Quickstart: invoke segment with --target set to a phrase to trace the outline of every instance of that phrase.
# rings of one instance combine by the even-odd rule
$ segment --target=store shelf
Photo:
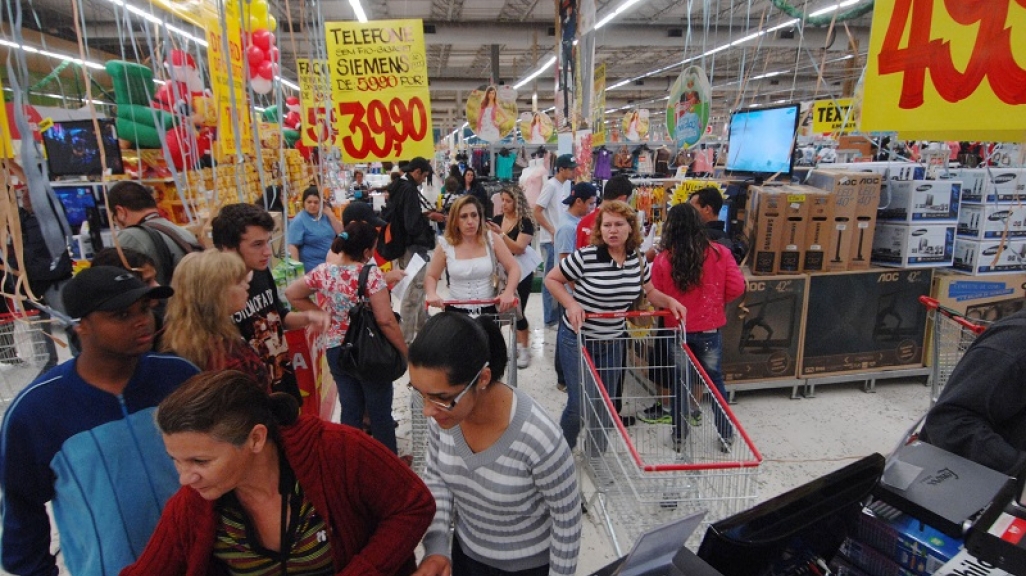
[[[809,398],[815,397],[815,386],[863,381],[863,392],[874,393],[877,380],[900,379],[907,379],[921,377],[926,377],[926,384],[929,385],[929,379],[931,375],[931,367],[912,367],[861,373],[851,373],[805,379],[805,389],[803,393],[804,397]]]

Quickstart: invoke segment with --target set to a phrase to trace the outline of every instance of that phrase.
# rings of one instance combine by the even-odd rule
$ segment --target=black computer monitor
[[[53,190],[63,209],[68,222],[75,234],[79,232],[81,226],[88,218],[88,210],[97,208],[92,185],[60,186],[54,186]]]
[[[795,137],[800,119],[800,104],[790,104],[781,106],[752,108],[736,111],[730,119],[726,170],[733,175],[750,176],[758,182],[775,174],[789,178],[793,170],[793,157]]]
[[[101,138],[97,139],[95,128],[92,120],[81,120],[54,122],[51,128],[43,132],[43,140],[46,151],[49,170],[51,177],[75,177],[100,176],[103,172],[103,158],[111,174],[124,174],[124,168],[114,119],[98,119]]]

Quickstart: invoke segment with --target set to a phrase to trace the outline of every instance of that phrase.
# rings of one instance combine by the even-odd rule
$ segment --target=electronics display
[[[53,189],[64,210],[67,221],[76,234],[83,223],[87,220],[88,215],[87,211],[91,208],[96,208],[96,204],[92,186],[76,186],[62,187],[54,186]]]
[[[790,177],[793,169],[793,150],[795,137],[800,117],[799,104],[739,110],[733,114],[730,121],[728,151],[726,166],[728,172],[751,174],[758,179],[762,176],[769,176],[777,173]]]
[[[51,128],[43,133],[43,139],[46,150],[50,175],[54,177],[77,177],[102,175],[103,165],[101,158],[105,158],[107,168],[114,174],[123,174],[124,170],[114,119],[99,119],[98,123],[102,139],[102,149],[97,140],[92,120],[84,120],[55,122]]]

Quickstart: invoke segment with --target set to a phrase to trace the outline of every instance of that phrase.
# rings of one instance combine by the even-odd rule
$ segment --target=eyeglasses
[[[420,393],[425,402],[428,402],[444,410],[449,411],[454,410],[456,406],[461,399],[477,382],[485,368],[489,366],[488,362],[485,363],[474,377],[470,381],[459,394],[450,401],[446,402],[429,399],[426,395],[415,388],[412,383],[407,383],[410,390]]]

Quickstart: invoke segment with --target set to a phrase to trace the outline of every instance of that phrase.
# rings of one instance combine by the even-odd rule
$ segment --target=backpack
[[[162,285],[170,285],[171,278],[174,270],[178,263],[174,258],[163,237],[168,237],[186,254],[194,252],[201,252],[205,249],[201,245],[185,241],[170,229],[162,224],[150,222],[143,222],[133,226],[144,231],[150,239],[154,246],[161,271],[164,277],[159,279]]]
[[[390,197],[393,201],[383,216],[389,222],[379,230],[376,250],[381,257],[389,261],[401,258],[405,253],[407,245],[406,231],[401,222],[403,216],[403,212],[401,203],[409,199],[403,198],[396,198],[395,193],[399,187],[393,183],[389,188]]]

